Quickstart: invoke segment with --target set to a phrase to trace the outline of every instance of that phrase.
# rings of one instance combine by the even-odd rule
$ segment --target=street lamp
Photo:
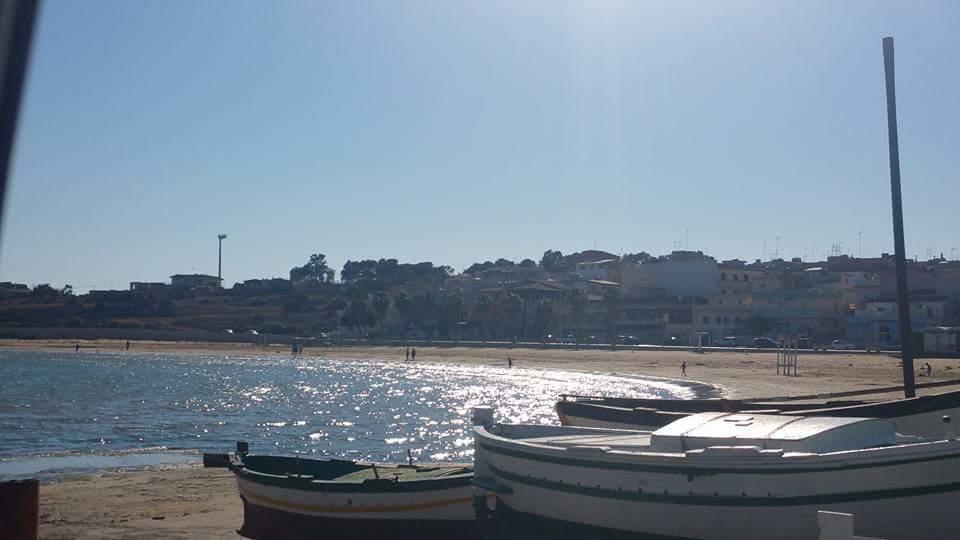
[[[222,241],[227,238],[227,235],[222,233],[217,235],[218,241],[218,279],[220,280],[220,284],[222,287]]]

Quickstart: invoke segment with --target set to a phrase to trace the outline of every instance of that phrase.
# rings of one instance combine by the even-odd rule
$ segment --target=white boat
[[[616,429],[655,430],[690,414],[701,412],[736,412],[756,414],[780,414],[784,415],[881,418],[892,421],[898,433],[928,437],[938,437],[943,431],[941,420],[945,414],[954,417],[960,415],[960,390],[946,393],[882,401],[818,401],[808,402],[716,399],[692,400],[614,398],[594,398],[580,399],[565,396],[555,405],[561,424],[582,427],[598,427]]]
[[[489,408],[475,411],[475,493],[484,526],[522,530],[529,525],[552,537],[584,538],[609,537],[680,538],[730,540],[757,539],[807,540],[817,537],[817,511],[824,510],[856,515],[857,534],[900,540],[956,537],[960,518],[960,441],[952,437],[925,439],[897,435],[891,421],[873,418],[809,417],[713,412],[690,415],[652,432],[556,426],[493,424]],[[480,505],[490,492],[496,495],[491,503]]]

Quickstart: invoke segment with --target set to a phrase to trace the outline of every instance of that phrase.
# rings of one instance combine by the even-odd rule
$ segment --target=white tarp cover
[[[739,413],[699,413],[675,421],[654,432],[651,439],[651,450],[657,452],[676,452],[720,446],[755,446],[765,449],[782,449],[786,451],[819,453],[867,448],[895,443],[895,429],[893,423],[883,419],[827,417],[803,417]]]

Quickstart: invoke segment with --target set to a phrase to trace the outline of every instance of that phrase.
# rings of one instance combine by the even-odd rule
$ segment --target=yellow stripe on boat
[[[247,498],[273,506],[294,510],[328,513],[387,513],[413,511],[470,502],[474,500],[472,496],[444,499],[419,503],[372,507],[368,506],[335,506],[299,503],[290,502],[252,493],[245,493]]]

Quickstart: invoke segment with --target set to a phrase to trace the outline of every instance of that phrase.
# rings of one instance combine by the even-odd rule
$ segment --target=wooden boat
[[[897,540],[941,538],[960,527],[960,515],[950,510],[960,503],[960,442],[954,436],[931,439],[898,436],[891,421],[873,418],[809,417],[716,412],[691,414],[653,432],[555,426],[493,424],[491,410],[475,410],[475,480],[479,523],[495,536],[506,530],[522,532],[535,529],[550,538],[642,538],[740,540],[746,538],[805,540],[817,537],[817,511],[826,510],[855,514],[858,534]],[[495,500],[483,505],[488,493],[495,493]]]
[[[348,460],[320,459],[248,454],[245,447],[239,445],[230,467],[236,477],[244,511],[244,522],[239,534],[251,538],[290,539],[297,538],[472,538],[475,533],[472,487],[473,470],[468,465],[432,466],[363,464]]]
[[[581,399],[577,400],[565,399],[557,402],[556,409],[562,425],[622,429],[655,430],[683,417],[700,412],[748,412],[758,414],[772,414],[829,417],[858,417],[890,419],[899,433],[929,437],[942,435],[941,419],[945,414],[954,417],[960,415],[960,390],[948,393],[884,401],[858,401],[854,400],[805,402],[732,400],[715,399],[701,400],[664,400],[619,398]]]

